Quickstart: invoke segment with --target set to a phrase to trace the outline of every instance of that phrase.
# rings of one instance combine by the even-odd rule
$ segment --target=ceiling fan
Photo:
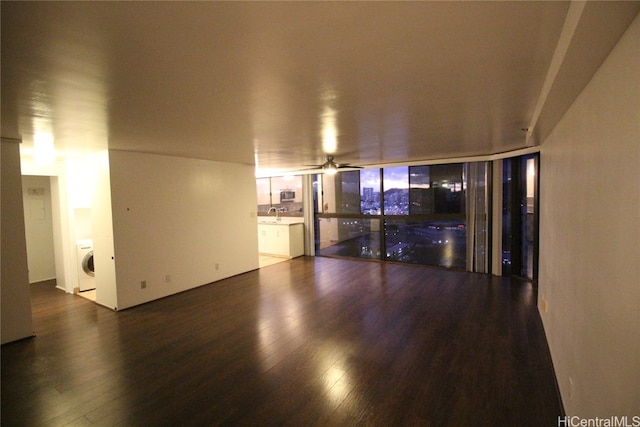
[[[344,163],[340,164],[334,162],[334,155],[326,155],[326,162],[321,165],[314,165],[313,169],[318,169],[322,170],[326,174],[333,175],[337,173],[339,169],[363,169],[359,166],[353,166],[348,163]]]

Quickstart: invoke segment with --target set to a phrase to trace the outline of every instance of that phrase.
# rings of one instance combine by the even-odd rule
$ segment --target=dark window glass
[[[323,175],[323,199],[324,201],[323,212],[328,213],[353,213],[360,214],[360,182],[359,171],[350,171],[338,173],[334,175]]]
[[[465,209],[464,199],[463,164],[445,164],[447,165],[413,166],[409,168],[409,213],[413,215],[422,214],[464,213]]]
[[[337,174],[339,178],[338,182],[340,183],[340,191],[336,193],[340,195],[339,204],[340,207],[339,212],[344,213],[360,213],[360,180],[359,171],[352,171],[348,172],[344,172]]]
[[[322,208],[321,203],[322,199],[321,195],[322,189],[322,174],[312,174],[312,193],[313,199],[314,213],[322,213]]]
[[[429,171],[430,166],[413,166],[409,168],[409,214],[429,214],[433,213],[433,193],[431,186]]]
[[[537,155],[533,154],[524,156],[503,160],[503,192],[502,269],[503,275],[516,275],[532,279],[537,278],[537,248],[538,230],[536,209],[537,205]]]
[[[316,255],[351,257],[355,258],[376,259],[380,259],[380,219],[348,218],[319,218],[316,222],[316,226],[318,230],[316,237]]]
[[[505,159],[503,162],[503,174],[502,187],[503,195],[502,218],[502,274],[507,276],[512,274],[512,241],[513,237],[512,232],[513,228],[511,223],[514,199],[513,183],[512,179],[513,175],[512,170],[513,159]]]
[[[385,221],[385,254],[387,260],[409,263],[458,268],[466,268],[466,225],[464,219],[447,218],[435,221],[414,221],[409,219],[391,220]]]
[[[430,166],[430,170],[431,188],[433,188],[433,199],[434,213],[465,213],[463,174],[463,164],[446,164],[444,165],[436,165]]]

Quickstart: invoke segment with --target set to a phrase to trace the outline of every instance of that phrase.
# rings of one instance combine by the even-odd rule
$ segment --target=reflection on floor
[[[282,262],[286,261],[289,259],[287,258],[271,256],[259,255],[259,267],[261,268],[276,264]]]
[[[91,307],[50,285],[32,285],[33,327],[38,337],[1,346],[1,372],[2,392],[2,426],[112,425],[130,426],[233,425],[406,426],[410,425],[455,426],[558,426],[564,415],[532,283],[513,278],[401,264],[343,260],[321,257],[302,257],[246,273],[118,312],[100,306]]]
[[[93,290],[83,291],[78,293],[78,295],[82,297],[90,300],[95,302],[96,300],[96,291],[94,288]]]

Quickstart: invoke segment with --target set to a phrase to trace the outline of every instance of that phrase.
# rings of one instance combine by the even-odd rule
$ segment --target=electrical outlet
[[[165,282],[167,283],[171,282],[171,275],[165,275]]]
[[[147,285],[147,284],[146,280],[144,280],[140,282],[140,287],[141,289],[145,289]]]
[[[217,262],[215,265],[215,270],[219,270],[219,265]]]

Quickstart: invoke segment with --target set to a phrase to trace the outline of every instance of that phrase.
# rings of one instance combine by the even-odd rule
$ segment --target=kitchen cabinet
[[[270,222],[268,223],[258,223],[258,243],[260,254],[279,256],[288,258],[292,258],[300,256],[304,254],[304,246],[303,223],[284,223]]]

